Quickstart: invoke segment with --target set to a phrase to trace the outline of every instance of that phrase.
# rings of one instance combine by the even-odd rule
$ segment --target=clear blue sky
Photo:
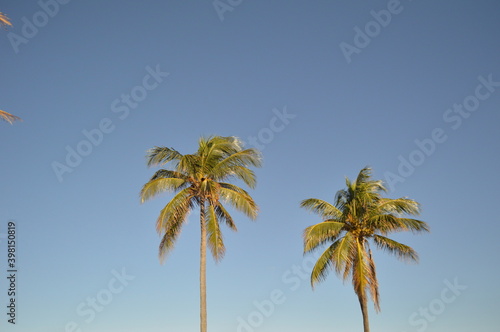
[[[262,210],[256,223],[236,214],[239,232],[224,231],[228,254],[218,265],[208,260],[208,329],[215,332],[286,331],[293,332],[362,331],[361,312],[350,283],[343,284],[333,273],[313,291],[309,287],[310,256],[302,257],[302,229],[321,220],[298,207],[300,200],[311,197],[332,200],[336,191],[343,188],[345,175],[353,179],[365,164],[374,167],[374,177],[390,182],[389,197],[409,196],[423,204],[421,219],[429,223],[433,232],[425,235],[398,234],[394,237],[420,252],[420,265],[408,265],[376,250],[382,312],[376,315],[370,303],[372,331],[401,332],[425,331],[488,332],[498,329],[499,221],[498,217],[500,92],[500,2],[493,0],[467,1],[323,1],[285,0],[275,1],[221,0],[217,11],[211,1],[62,1],[56,6],[48,0],[45,13],[37,1],[4,0],[0,9],[12,19],[14,26],[0,33],[0,108],[24,119],[12,125],[0,123],[1,186],[0,237],[0,330],[31,332],[123,332],[198,331],[199,229],[195,212],[190,218],[174,251],[163,266],[157,259],[158,236],[154,227],[157,214],[171,196],[166,194],[140,206],[138,192],[155,170],[145,167],[145,150],[158,144],[173,147],[186,154],[195,150],[200,135],[233,135],[263,148],[264,166],[257,170],[259,185],[251,192]],[[5,235],[9,219],[17,222],[17,325],[7,323],[6,246]]]

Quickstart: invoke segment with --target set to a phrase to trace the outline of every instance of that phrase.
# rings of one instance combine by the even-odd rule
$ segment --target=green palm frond
[[[249,187],[253,189],[255,188],[257,183],[256,178],[255,172],[252,170],[244,166],[232,166],[231,169],[231,173],[229,173],[219,180],[223,180],[230,175],[236,178],[241,180]]]
[[[176,169],[179,172],[190,175],[199,181],[202,178],[206,176],[207,172],[202,166],[200,156],[191,154],[182,155],[179,159]]]
[[[238,186],[227,183],[220,183],[220,195],[223,200],[228,203],[232,206],[237,210],[242,212],[246,215],[252,220],[256,218],[258,212],[258,208],[256,204],[250,195],[244,190]]]
[[[420,204],[413,200],[406,198],[390,199],[386,198],[382,198],[379,203],[379,208],[380,212],[391,213],[403,215],[403,214],[412,215],[420,215]]]
[[[217,220],[217,214],[213,205],[208,206],[207,225],[207,235],[208,239],[207,243],[215,261],[217,262],[221,260],[225,253],[225,245],[224,245],[222,233],[220,229],[219,224]]]
[[[355,260],[353,265],[352,278],[352,282],[356,293],[360,298],[366,297],[366,290],[370,285],[370,281],[373,277],[372,272],[369,266],[369,261],[367,253],[364,246],[362,242],[358,239],[356,242],[356,251]]]
[[[163,169],[159,169],[151,178],[150,181],[153,180],[160,178],[171,178],[184,179],[188,179],[188,177],[184,174],[176,171]]]
[[[418,262],[418,253],[412,248],[408,246],[383,236],[379,235],[374,235],[373,239],[378,248],[385,250],[390,253],[394,255],[399,259],[405,261],[411,261]]]
[[[157,146],[148,150],[146,155],[147,161],[147,165],[149,166],[164,165],[172,161],[179,161],[182,156],[179,152],[174,149],[169,148],[165,147],[159,147]]]
[[[192,188],[185,188],[177,193],[165,207],[161,211],[159,216],[157,220],[156,229],[158,233],[162,233],[166,231],[171,224],[185,221],[189,212],[194,206],[196,202],[195,197],[193,197]]]
[[[332,257],[334,252],[335,252],[338,241],[337,241],[327,248],[317,260],[312,270],[311,275],[310,282],[311,280],[311,285],[314,289],[315,284],[325,280],[328,274],[330,269],[334,268]]]
[[[368,250],[368,267],[370,272],[369,275],[369,291],[376,311],[380,313],[380,303],[379,286],[377,277],[376,272],[376,268],[375,263],[372,256],[371,250]]]
[[[141,204],[148,200],[157,195],[166,191],[177,191],[177,190],[187,186],[190,183],[184,179],[180,178],[157,178],[150,181],[144,185],[141,191],[140,195],[141,199]]]
[[[325,219],[338,218],[343,214],[338,208],[327,202],[319,199],[313,198],[303,200],[300,204],[300,206],[319,215]]]
[[[215,206],[214,207],[218,220],[223,222],[232,230],[237,232],[237,228],[231,216],[228,212],[220,202],[216,202]]]
[[[304,244],[304,253],[312,251],[322,245],[330,241],[335,241],[340,234],[344,229],[345,224],[337,221],[326,220],[326,221],[316,224],[305,229],[303,234]]]

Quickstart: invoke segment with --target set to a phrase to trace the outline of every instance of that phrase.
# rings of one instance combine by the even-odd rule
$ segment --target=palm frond
[[[335,241],[340,234],[343,230],[345,224],[340,222],[328,220],[323,222],[316,224],[306,228],[303,233],[304,247],[304,253],[310,252],[329,241]]]
[[[140,193],[141,203],[143,203],[148,200],[157,195],[166,191],[176,191],[185,187],[190,183],[184,179],[180,178],[157,178],[152,180],[151,180],[144,185]]]
[[[368,267],[370,271],[369,276],[369,289],[372,300],[374,304],[375,310],[380,313],[380,303],[379,286],[377,277],[376,272],[376,268],[375,263],[372,256],[371,250],[369,250],[367,260],[368,258]]]
[[[399,259],[405,261],[411,261],[418,262],[418,253],[412,248],[408,246],[388,238],[380,235],[374,235],[373,239],[377,247],[390,253],[394,255]]]
[[[338,208],[327,202],[323,200],[314,198],[304,199],[300,204],[300,206],[317,214],[324,219],[331,219],[341,217],[342,213]]]
[[[15,121],[22,121],[22,119],[16,116],[4,111],[0,110],[0,120],[3,120],[11,124]]]
[[[6,27],[8,26],[12,26],[12,24],[7,16],[1,12],[0,13],[0,26]]]
[[[225,247],[223,241],[223,237],[220,229],[218,220],[217,219],[217,215],[215,209],[213,205],[209,205],[208,209],[207,222],[207,243],[215,261],[217,262],[221,260],[225,253]]]
[[[160,263],[163,263],[168,255],[173,249],[176,241],[182,229],[183,225],[186,221],[193,204],[189,199],[190,198],[183,197],[183,199],[179,199],[177,206],[171,205],[167,205],[162,210],[158,219],[156,227],[158,233],[163,233],[162,239],[159,246],[159,255]]]
[[[260,167],[262,162],[261,157],[259,153],[256,149],[246,149],[227,155],[226,154],[224,159],[220,160],[216,167],[223,169],[234,166],[249,166]]]
[[[237,228],[231,216],[228,212],[220,202],[216,202],[214,206],[217,217],[219,221],[223,221],[231,230],[236,231],[237,231]]]
[[[257,205],[253,199],[246,191],[239,187],[235,185],[227,183],[220,183],[220,195],[223,200],[228,203],[237,210],[242,212],[250,218],[253,219],[257,218],[258,209]]]
[[[311,272],[311,276],[310,281],[311,281],[311,285],[314,289],[315,284],[325,280],[329,272],[329,270],[333,268],[333,263],[332,256],[335,251],[338,242],[335,242],[327,248],[325,250],[317,260]]]
[[[156,146],[153,148],[148,150],[146,155],[147,163],[148,167],[159,165],[164,165],[172,161],[179,161],[182,156],[179,152],[174,149],[165,147],[160,147]]]
[[[354,288],[356,294],[361,298],[365,298],[367,294],[366,295],[366,291],[370,284],[370,280],[373,279],[372,272],[369,266],[368,261],[367,253],[363,244],[363,242],[358,239],[356,242],[356,251],[355,260],[353,264],[352,281]]]
[[[192,188],[185,188],[177,193],[170,201],[161,211],[156,224],[156,229],[158,233],[162,233],[171,226],[168,226],[173,223],[182,222],[186,220],[188,214],[194,206],[196,202],[195,197],[193,197]]]
[[[386,198],[382,198],[379,202],[378,210],[379,209],[381,213],[391,213],[401,215],[405,214],[410,215],[420,215],[420,204],[417,202],[408,198],[402,197],[404,198],[392,199]]]
[[[179,159],[176,169],[178,172],[186,174],[192,176],[196,176],[197,180],[201,180],[201,178],[206,176],[206,171],[205,173],[200,162],[200,156],[195,155],[191,154],[182,155]]]

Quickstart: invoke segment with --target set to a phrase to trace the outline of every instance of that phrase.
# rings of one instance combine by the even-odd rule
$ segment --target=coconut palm
[[[381,181],[371,180],[371,169],[367,167],[361,170],[355,182],[346,179],[346,188],[337,192],[334,205],[316,198],[305,199],[301,202],[301,206],[319,215],[324,221],[305,229],[303,234],[304,246],[304,253],[312,252],[325,244],[330,244],[317,260],[311,272],[311,284],[314,289],[316,283],[324,280],[330,270],[334,270],[344,281],[350,278],[361,307],[363,319],[364,332],[369,332],[369,327],[367,301],[369,293],[376,311],[380,311],[378,283],[376,273],[375,265],[370,247],[370,241],[378,248],[386,251],[404,261],[418,261],[418,255],[414,249],[387,237],[388,233],[410,231],[416,233],[429,231],[428,225],[422,221],[404,217],[419,214],[419,204],[415,201],[405,197],[396,199],[382,198],[381,193],[387,190]]]
[[[168,253],[172,250],[190,211],[199,206],[200,216],[201,239],[200,250],[200,328],[201,332],[207,332],[206,293],[206,250],[207,244],[215,261],[219,261],[224,257],[225,249],[220,224],[223,223],[236,232],[236,226],[232,217],[222,203],[226,203],[253,219],[257,216],[258,208],[251,196],[243,189],[226,181],[234,178],[241,180],[252,189],[256,184],[256,176],[249,166],[259,167],[261,162],[259,152],[254,149],[242,149],[242,143],[238,138],[214,136],[207,138],[200,138],[197,152],[193,154],[182,154],[172,148],[162,147],[154,147],[147,152],[147,162],[148,166],[171,164],[171,169],[159,169],[143,187],[140,194],[141,203],[165,191],[176,192],[174,196],[161,211],[156,223],[156,230],[162,237],[159,247],[159,258],[162,263]]]

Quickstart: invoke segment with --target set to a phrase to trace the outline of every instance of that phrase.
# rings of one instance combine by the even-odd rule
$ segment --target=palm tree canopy
[[[198,150],[193,154],[182,154],[174,149],[166,147],[155,147],[147,151],[147,166],[162,166],[169,165],[171,169],[159,169],[143,187],[140,194],[141,203],[165,191],[174,192],[174,196],[170,201],[161,211],[156,224],[157,231],[162,237],[159,250],[160,261],[163,261],[168,253],[172,250],[190,211],[194,208],[201,205],[206,208],[206,221],[208,246],[215,260],[219,260],[224,256],[225,248],[220,227],[221,222],[225,224],[232,230],[236,230],[236,224],[222,203],[226,203],[254,220],[257,216],[258,208],[251,196],[243,189],[226,181],[236,178],[241,180],[252,189],[256,184],[255,173],[248,166],[260,167],[261,163],[260,153],[254,149],[243,149],[242,141],[235,137],[212,136],[207,138],[200,138]]]
[[[368,166],[360,171],[357,179],[353,182],[346,178],[346,188],[337,192],[333,204],[314,198],[307,199],[300,202],[302,207],[319,215],[324,221],[305,229],[303,234],[304,244],[304,253],[311,252],[326,244],[330,244],[317,261],[311,273],[311,282],[312,286],[325,279],[329,271],[333,269],[344,281],[351,277],[356,294],[365,297],[368,290],[374,303],[376,309],[379,310],[379,304],[378,285],[374,262],[372,258],[369,242],[371,240],[377,248],[384,250],[405,261],[418,261],[418,254],[410,247],[388,238],[388,234],[396,232],[409,231],[416,233],[429,231],[429,227],[425,222],[415,219],[404,217],[420,214],[420,207],[417,202],[406,197],[394,199],[384,198],[381,194],[387,190],[381,181],[371,180],[371,170]]]

